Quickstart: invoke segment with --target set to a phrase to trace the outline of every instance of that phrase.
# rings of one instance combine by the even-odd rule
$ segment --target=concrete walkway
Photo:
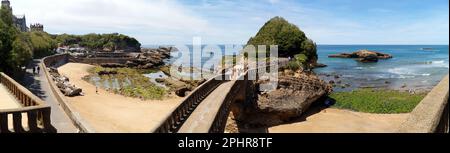
[[[216,115],[219,111],[221,106],[225,99],[227,95],[223,93],[228,93],[231,89],[235,82],[236,81],[230,81],[222,84],[218,87],[210,94],[206,97],[190,116],[183,125],[178,132],[181,133],[208,133],[212,123],[214,122]]]
[[[33,93],[40,98],[45,102],[51,107],[51,118],[52,124],[58,131],[58,133],[78,133],[78,129],[74,126],[70,118],[66,114],[56,99],[50,87],[50,85],[45,76],[44,70],[41,67],[40,73],[33,75],[33,71],[32,67],[35,67],[39,65],[40,59],[38,60],[34,60],[32,64],[27,67],[27,73],[25,77],[22,82],[23,87],[24,86]]]

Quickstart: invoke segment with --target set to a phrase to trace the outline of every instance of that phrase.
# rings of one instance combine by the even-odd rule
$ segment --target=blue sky
[[[15,14],[26,14],[29,23],[43,23],[48,33],[66,33],[81,34],[94,32],[101,33],[119,32],[135,37],[144,44],[167,44],[192,43],[192,37],[201,37],[203,43],[212,44],[241,44],[246,43],[248,39],[256,34],[258,30],[266,21],[275,16],[280,16],[297,25],[312,39],[319,44],[449,44],[449,0],[317,0],[179,0],[42,0],[37,1],[21,0],[11,0]]]

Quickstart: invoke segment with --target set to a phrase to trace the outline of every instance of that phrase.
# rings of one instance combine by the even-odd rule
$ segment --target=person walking
[[[33,71],[32,69],[33,73],[34,76],[36,72],[36,71],[35,67],[33,67]]]
[[[37,74],[40,74],[40,68],[41,67],[37,66]]]

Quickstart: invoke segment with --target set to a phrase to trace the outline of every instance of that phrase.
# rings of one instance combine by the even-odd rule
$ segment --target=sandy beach
[[[87,69],[94,67],[91,65],[76,63],[69,63],[58,68],[59,73],[69,78],[71,83],[83,89],[84,96],[71,97],[67,97],[69,104],[73,106],[83,119],[87,121],[90,126],[94,128],[96,132],[103,133],[149,133],[151,128],[158,126],[167,114],[181,103],[182,98],[178,98],[166,99],[161,101],[151,100],[143,101],[139,99],[126,97],[121,95],[113,94],[99,88],[99,94],[95,92],[96,88],[95,86],[83,80],[82,77],[88,75]]]
[[[269,133],[394,133],[398,128],[407,118],[408,114],[374,114],[355,112],[347,110],[343,110],[337,109],[330,108],[319,111],[317,110],[312,110],[298,121],[290,124],[286,124],[272,127],[268,129]]]

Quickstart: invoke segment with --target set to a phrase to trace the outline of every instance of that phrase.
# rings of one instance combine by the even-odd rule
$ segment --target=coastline
[[[95,86],[83,80],[82,77],[88,75],[88,69],[94,67],[90,65],[75,63],[69,63],[58,68],[58,69],[61,74],[67,76],[74,85],[83,89],[84,96],[72,97],[67,97],[67,99],[77,112],[94,128],[96,132],[105,133],[135,133],[146,133],[155,126],[158,126],[163,119],[161,114],[168,114],[173,109],[178,106],[181,101],[181,98],[176,98],[166,99],[161,101],[157,100],[149,100],[143,101],[140,99],[127,97],[120,95],[114,94],[102,89],[98,89],[99,94],[96,94],[95,90]]]

